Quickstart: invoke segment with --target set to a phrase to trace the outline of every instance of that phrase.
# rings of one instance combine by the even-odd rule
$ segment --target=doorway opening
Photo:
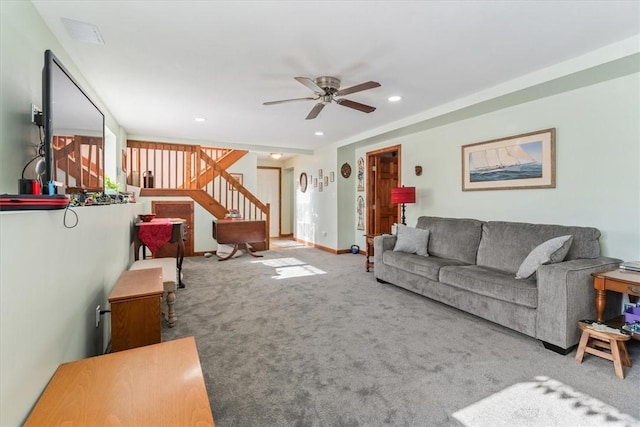
[[[400,186],[400,163],[401,145],[396,145],[367,153],[367,165],[366,169],[367,179],[366,193],[367,205],[366,209],[367,213],[367,220],[366,231],[368,235],[372,235],[384,233],[390,233],[392,225],[398,222],[398,205],[391,202],[391,189]]]

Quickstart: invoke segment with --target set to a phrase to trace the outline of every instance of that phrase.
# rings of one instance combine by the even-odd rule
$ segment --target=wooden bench
[[[163,286],[164,286],[163,301],[166,301],[167,308],[166,313],[163,309],[163,314],[170,327],[174,327],[177,321],[177,316],[175,310],[176,291],[178,282],[177,277],[177,270],[175,260],[174,258],[155,258],[135,261],[132,265],[129,270],[140,270],[154,268],[162,268]]]

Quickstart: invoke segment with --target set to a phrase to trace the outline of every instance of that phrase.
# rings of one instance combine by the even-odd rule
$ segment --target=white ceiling
[[[443,104],[630,37],[640,33],[640,1],[633,1],[212,1],[33,1],[37,10],[97,94],[129,135],[261,146],[267,151],[299,152],[346,140],[362,132],[369,132]],[[315,77],[329,74],[341,78],[343,88],[374,79],[383,86],[344,97],[377,107],[375,112],[367,114],[335,104],[327,105],[316,120],[304,120],[314,104],[311,100],[263,107],[264,101],[312,96],[312,92],[292,78],[296,76]],[[91,44],[70,39],[60,18],[68,18],[96,25],[106,44]],[[388,103],[388,95],[404,96],[400,103]],[[207,117],[206,123],[194,123],[194,117]],[[313,135],[318,129],[326,134],[321,137]]]

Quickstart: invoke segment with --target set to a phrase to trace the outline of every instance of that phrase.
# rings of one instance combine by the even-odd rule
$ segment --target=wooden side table
[[[374,265],[374,261],[370,261],[370,257],[374,257],[374,238],[383,234],[382,232],[377,234],[365,234],[366,242],[366,255],[365,264],[366,272],[369,272],[371,267]]]
[[[233,245],[233,251],[227,256],[218,260],[223,261],[232,258],[239,249],[244,249],[249,256],[258,257],[262,257],[262,255],[257,255],[250,243],[261,242],[268,240],[267,225],[265,220],[243,220],[239,219],[223,220],[213,219],[212,237],[220,244],[228,244]]]
[[[109,302],[111,306],[112,344],[112,351],[115,352],[161,342],[161,298],[164,291],[162,276],[162,268],[157,267],[148,269],[124,271],[116,283],[109,297]]]
[[[595,303],[597,315],[596,320],[603,321],[603,315],[605,307],[607,291],[612,291],[629,295],[632,302],[635,302],[640,295],[640,273],[636,272],[622,270],[617,270],[595,273],[591,274],[594,278],[594,287],[596,292]]]

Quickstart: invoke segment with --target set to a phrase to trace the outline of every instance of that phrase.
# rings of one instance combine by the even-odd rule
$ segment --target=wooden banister
[[[126,163],[122,166],[127,172],[127,184],[144,187],[141,196],[189,196],[217,218],[221,219],[232,210],[238,210],[243,218],[266,220],[269,225],[269,205],[263,203],[227,172],[228,168],[249,152],[245,150],[226,149],[185,144],[164,143],[149,141],[127,141],[126,156],[122,157]],[[149,171],[153,172],[153,189],[149,184],[145,185],[145,173],[150,177]]]

